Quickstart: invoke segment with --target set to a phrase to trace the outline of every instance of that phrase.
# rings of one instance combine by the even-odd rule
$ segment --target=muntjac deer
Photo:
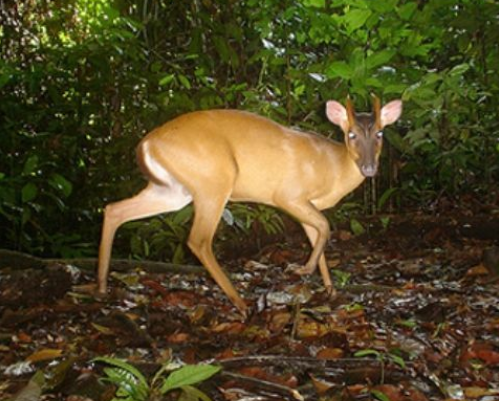
[[[382,148],[383,128],[397,120],[402,113],[402,101],[394,100],[382,107],[378,98],[374,98],[373,113],[355,113],[351,102],[347,99],[346,108],[336,101],[327,102],[326,113],[329,120],[340,127],[345,135],[345,144],[339,143],[318,135],[294,130],[249,112],[230,110],[199,111],[183,115],[150,132],[140,143],[137,150],[138,164],[149,181],[148,186],[134,197],[106,206],[99,256],[98,279],[98,291],[106,294],[109,265],[114,234],[118,227],[126,222],[163,213],[176,211],[193,202],[195,213],[188,245],[235,306],[245,315],[247,307],[218,263],[212,251],[213,238],[227,202],[256,202],[277,207],[288,213],[301,223],[312,246],[312,252],[305,266],[298,270],[300,274],[311,274],[319,267],[326,288],[334,292],[323,251],[330,234],[329,223],[320,211],[333,206],[342,198],[361,184],[365,177],[372,177],[377,173],[379,156]]]

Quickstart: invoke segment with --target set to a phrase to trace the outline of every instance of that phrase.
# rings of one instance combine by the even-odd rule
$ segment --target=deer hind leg
[[[246,315],[247,306],[239,295],[229,279],[220,266],[213,253],[212,245],[214,236],[225,206],[229,198],[230,192],[230,188],[220,188],[219,185],[216,189],[198,194],[194,198],[194,219],[189,238],[188,245],[192,251],[205,267],[215,281],[221,288],[230,300],[243,315]],[[226,180],[220,180],[221,183]]]
[[[178,183],[168,186],[150,182],[147,187],[134,197],[110,204],[106,206],[105,210],[101,241],[99,251],[98,282],[98,293],[106,293],[107,289],[107,280],[113,240],[116,231],[120,226],[126,222],[134,220],[153,216],[162,213],[179,210],[191,202],[192,198],[187,192],[183,186]]]

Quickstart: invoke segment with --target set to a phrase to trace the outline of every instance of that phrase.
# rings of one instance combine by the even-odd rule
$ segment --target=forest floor
[[[252,309],[249,318],[243,319],[212,280],[205,274],[151,273],[138,270],[110,275],[110,297],[103,301],[74,291],[74,287],[94,282],[94,274],[69,265],[54,264],[42,269],[20,269],[13,265],[0,271],[0,399],[90,401],[112,400],[116,388],[100,379],[106,375],[106,364],[92,359],[106,355],[127,361],[149,378],[163,365],[171,360],[187,364],[210,363],[221,366],[222,370],[197,386],[213,400],[448,400],[499,400],[499,215],[424,216],[417,214],[393,217],[385,229],[375,225],[363,235],[355,236],[345,229],[336,230],[327,249],[327,258],[339,295],[331,299],[324,290],[319,273],[304,278],[293,274],[288,262],[304,263],[309,251],[302,235],[293,242],[268,245],[256,257],[246,254],[222,259],[235,285]],[[172,391],[165,399],[178,399],[179,391]],[[191,400],[205,399],[191,394]]]

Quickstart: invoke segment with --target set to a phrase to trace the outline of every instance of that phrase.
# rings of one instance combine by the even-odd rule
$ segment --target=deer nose
[[[377,166],[374,164],[369,164],[367,165],[362,165],[361,168],[361,173],[366,177],[374,177],[377,171]]]

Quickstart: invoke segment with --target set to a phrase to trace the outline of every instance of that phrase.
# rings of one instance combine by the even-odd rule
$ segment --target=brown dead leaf
[[[329,324],[321,323],[310,319],[301,317],[296,323],[295,328],[295,333],[297,338],[304,339],[316,338],[321,337],[328,333],[330,330]]]
[[[215,359],[220,360],[229,359],[234,358],[240,356],[240,355],[235,352],[232,348],[227,348],[220,353],[221,354],[216,355]]]
[[[292,315],[288,312],[279,312],[275,314],[274,314],[271,319],[269,323],[269,330],[274,333],[279,332],[280,332],[288,325],[291,320]]]
[[[169,291],[159,282],[155,280],[149,279],[144,279],[140,281],[143,285],[150,288],[164,297],[168,295]]]
[[[357,325],[358,324],[362,323],[365,319],[365,313],[364,309],[358,308],[360,309],[342,309],[338,311],[337,315],[340,320],[346,322],[351,321],[355,321]]]
[[[367,392],[367,386],[364,384],[355,384],[348,386],[346,389],[348,396],[354,399],[358,397],[360,398],[361,396]]]
[[[339,230],[337,236],[338,234],[338,238],[342,241],[347,241],[352,239],[353,235],[351,232],[344,230]]]
[[[477,357],[482,360],[488,365],[490,365],[495,366],[499,364],[499,352],[492,350],[480,350],[476,352]]]
[[[333,269],[340,265],[341,261],[340,259],[336,258],[334,259],[329,259],[327,260],[327,264],[328,268]]]
[[[471,268],[466,272],[466,276],[468,277],[472,277],[485,276],[490,275],[490,272],[482,263]]]
[[[111,329],[105,326],[103,326],[93,322],[91,322],[91,324],[96,330],[105,335],[113,335],[114,333],[115,332]]]
[[[227,322],[219,324],[218,324],[212,327],[211,326],[211,331],[215,333],[237,334],[241,333],[246,329],[246,325],[244,323],[238,322]]]
[[[187,313],[192,324],[194,325],[201,321],[205,316],[207,311],[207,307],[204,305],[196,305],[192,310]]]
[[[266,380],[268,376],[267,372],[262,368],[260,367],[244,367],[240,369],[239,368],[239,373],[246,376],[255,378],[260,379]]]
[[[193,307],[197,305],[199,301],[199,295],[194,292],[186,291],[172,291],[167,294],[163,296],[165,302],[171,305],[175,306],[179,306],[179,305],[187,307]]]
[[[468,388],[464,388],[464,393],[467,399],[480,399],[480,398],[489,396],[490,397],[499,395],[499,390],[490,389],[479,387],[466,387]]]
[[[292,250],[286,249],[275,248],[270,252],[269,252],[267,256],[269,261],[273,264],[280,266],[285,265],[291,260],[295,259],[295,255]]]
[[[449,234],[441,227],[435,227],[425,234],[424,237],[425,241],[432,243],[442,239],[443,238]]]
[[[188,333],[176,333],[169,336],[168,337],[168,342],[176,344],[180,344],[184,343],[188,341],[190,337]]]
[[[31,343],[32,341],[32,337],[24,332],[20,332],[17,334],[17,338],[19,342],[24,343]]]
[[[491,344],[485,343],[474,343],[466,350],[462,353],[461,358],[461,362],[466,363],[472,359],[480,359],[488,365],[493,366],[499,365],[499,353]]]
[[[310,286],[304,283],[304,284],[293,285],[289,286],[286,288],[286,292],[293,295],[293,302],[296,303],[302,304],[306,303],[312,298],[313,294],[313,292]]]
[[[407,399],[403,393],[401,388],[398,387],[393,385],[383,384],[385,385],[380,385],[376,386],[371,390],[376,391],[378,391],[385,395],[391,401],[406,401]]]
[[[325,381],[326,380],[315,378],[315,377],[311,375],[311,380],[314,387],[318,394],[321,395],[325,394],[326,392],[332,388],[337,385],[337,384],[333,382],[333,383]]]
[[[487,324],[487,328],[488,330],[492,330],[499,331],[499,318],[498,318],[490,320]]]
[[[338,359],[344,357],[344,351],[340,348],[332,348],[328,347],[328,348],[321,349],[317,354],[317,358],[322,359]]]
[[[413,388],[407,388],[402,385],[397,386],[393,385],[385,384],[376,386],[371,390],[379,391],[388,397],[392,401],[428,401],[428,398],[424,394],[417,390]]]
[[[48,348],[37,351],[26,358],[27,361],[33,362],[37,362],[41,361],[52,360],[61,357],[63,352],[61,349],[51,349]]]
[[[292,388],[296,388],[298,384],[298,381],[295,375],[290,374],[280,375],[271,374],[264,369],[260,367],[244,367],[239,370],[240,373],[246,376],[279,384]]]

